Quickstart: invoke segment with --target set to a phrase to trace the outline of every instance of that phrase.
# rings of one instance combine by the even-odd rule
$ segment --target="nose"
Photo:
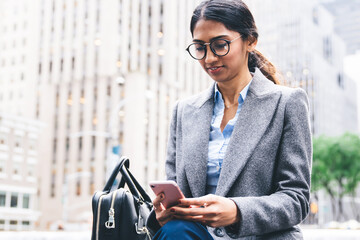
[[[213,53],[209,45],[205,47],[207,47],[207,49],[205,59],[205,63],[210,63],[216,61],[218,56]]]

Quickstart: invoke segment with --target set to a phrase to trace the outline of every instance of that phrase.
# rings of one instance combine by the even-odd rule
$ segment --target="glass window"
[[[36,142],[33,140],[29,140],[29,149],[31,150],[35,150],[35,148]]]
[[[29,194],[24,194],[23,197],[23,208],[28,209],[30,204],[29,205],[30,201],[30,197]]]
[[[0,230],[5,230],[5,220],[1,219],[0,222]]]
[[[34,166],[28,166],[28,176],[30,177],[34,177]]]
[[[22,221],[22,225],[25,226],[29,226],[30,225],[30,221]]]
[[[16,230],[18,222],[17,220],[10,220],[10,230]]]
[[[1,159],[0,160],[0,173],[4,173],[5,171],[5,161]]]
[[[16,208],[18,205],[18,194],[16,193],[12,193],[11,196],[11,201],[10,205],[12,208]]]
[[[16,175],[20,175],[20,167],[19,163],[13,163],[13,174]]]
[[[2,134],[0,134],[0,144],[6,144],[5,136]]]
[[[79,179],[78,179],[76,183],[76,195],[79,196],[81,195],[81,183]]]
[[[4,207],[6,203],[6,192],[0,192],[0,207]]]
[[[15,143],[15,147],[20,148],[21,146],[21,139],[20,138],[16,138]]]

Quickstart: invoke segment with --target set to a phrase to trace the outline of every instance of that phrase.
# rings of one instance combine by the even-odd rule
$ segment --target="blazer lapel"
[[[205,195],[206,184],[208,153],[209,140],[210,128],[214,104],[213,98],[214,92],[214,84],[206,92],[202,93],[198,99],[184,108],[183,117],[184,115],[183,128],[183,143],[184,147],[183,156],[187,178],[190,188],[193,197],[199,197]]]
[[[228,192],[233,184],[239,176],[244,168],[252,153],[257,144],[265,132],[268,126],[271,121],[277,106],[280,96],[280,92],[273,92],[269,94],[269,90],[273,89],[273,84],[262,75],[258,69],[257,69],[254,75],[248,94],[240,112],[229,143],[223,162],[222,168],[219,179],[216,195],[225,196]]]

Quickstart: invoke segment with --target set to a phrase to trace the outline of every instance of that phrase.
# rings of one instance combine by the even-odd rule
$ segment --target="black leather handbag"
[[[91,240],[138,240],[151,239],[150,233],[145,225],[147,219],[153,206],[150,198],[128,169],[129,167],[129,159],[123,156],[115,168],[105,186],[103,191],[99,191],[95,193],[92,199],[93,223]],[[119,184],[115,190],[112,190],[115,180],[119,172],[121,173],[121,179]],[[126,182],[129,190],[124,188]]]

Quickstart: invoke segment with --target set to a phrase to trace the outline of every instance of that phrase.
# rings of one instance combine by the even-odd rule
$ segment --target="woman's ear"
[[[247,51],[250,52],[254,51],[256,47],[257,43],[257,38],[250,36],[248,39],[248,44]]]

